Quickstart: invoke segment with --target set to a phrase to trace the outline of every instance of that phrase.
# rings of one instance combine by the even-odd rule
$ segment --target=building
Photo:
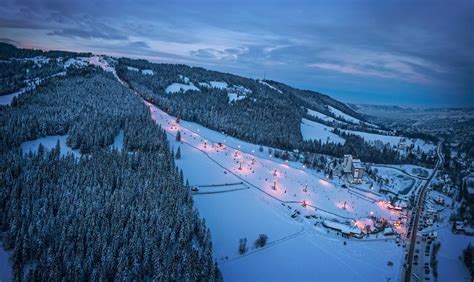
[[[363,176],[365,171],[365,169],[360,159],[353,159],[352,155],[344,155],[344,157],[342,167],[343,173],[351,176],[353,182],[361,182]]]
[[[348,236],[354,236],[356,237],[362,235],[362,233],[360,229],[355,226],[350,225],[337,222],[328,220],[324,220],[322,224],[323,224],[324,227],[340,232],[345,235]]]
[[[361,180],[364,174],[364,172],[365,168],[364,168],[360,159],[353,159],[352,162],[352,166],[351,170],[353,179],[356,180]]]
[[[343,169],[344,173],[351,173],[352,167],[352,155],[344,155],[343,164]]]

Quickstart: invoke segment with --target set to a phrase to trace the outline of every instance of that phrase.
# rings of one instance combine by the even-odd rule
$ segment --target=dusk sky
[[[142,58],[157,62],[183,63],[255,78],[265,78],[283,82],[296,87],[314,90],[351,103],[390,104],[433,107],[456,106],[474,106],[474,1],[227,1],[47,1],[3,0],[0,9],[0,39],[22,47],[84,51],[136,58]]]

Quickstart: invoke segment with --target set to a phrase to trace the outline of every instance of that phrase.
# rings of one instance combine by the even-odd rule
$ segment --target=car
[[[418,265],[418,262],[416,261],[412,264],[417,265]]]
[[[415,253],[419,254],[417,253],[420,253],[420,251],[421,250],[417,249],[416,248]]]
[[[426,269],[425,272],[426,275],[429,275],[430,274],[430,270],[428,269]]]

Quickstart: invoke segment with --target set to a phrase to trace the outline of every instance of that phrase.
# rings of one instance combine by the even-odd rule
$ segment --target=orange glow
[[[393,225],[396,229],[401,229],[401,226],[400,221],[396,221]]]
[[[354,224],[357,228],[362,229],[366,226],[365,225],[364,223],[357,220],[356,221],[355,219]]]
[[[319,183],[325,187],[329,187],[332,185],[330,183],[322,179],[321,180],[320,178]]]

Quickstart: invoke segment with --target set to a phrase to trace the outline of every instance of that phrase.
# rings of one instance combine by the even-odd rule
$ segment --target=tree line
[[[212,247],[210,231],[193,207],[192,198],[180,172],[175,168],[173,155],[169,149],[165,132],[152,121],[148,110],[139,97],[118,83],[112,75],[93,68],[88,68],[79,72],[71,70],[66,77],[52,79],[35,90],[19,96],[12,105],[0,108],[0,231],[4,247],[12,253],[11,258],[14,280],[222,280],[221,274],[212,257]],[[81,150],[81,158],[76,158],[71,154],[64,156],[60,154],[60,145],[49,151],[40,145],[37,153],[23,154],[18,146],[23,142],[44,136],[68,134],[68,145]],[[119,129],[124,130],[124,149],[120,151],[108,149]]]

